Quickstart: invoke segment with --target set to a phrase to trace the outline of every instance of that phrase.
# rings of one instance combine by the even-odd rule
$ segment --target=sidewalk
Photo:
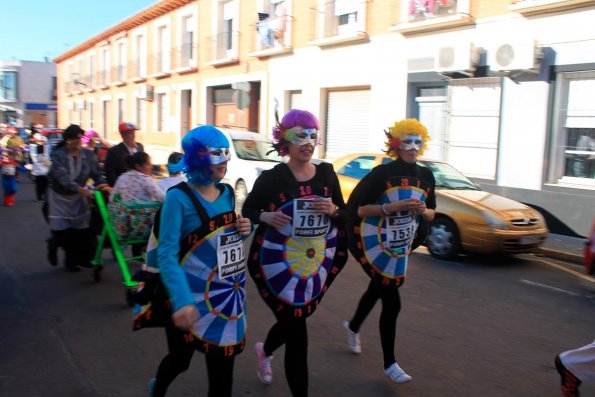
[[[543,246],[536,250],[536,253],[555,259],[566,261],[581,265],[584,265],[584,250],[586,239],[571,237],[565,235],[553,234],[550,233],[547,238]]]

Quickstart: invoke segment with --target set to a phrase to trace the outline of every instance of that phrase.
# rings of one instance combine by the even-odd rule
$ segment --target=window
[[[126,71],[125,67],[126,63],[126,49],[125,42],[121,41],[117,43],[117,53],[118,59],[116,69],[116,76],[117,74],[116,80],[121,82],[126,79]]]
[[[257,27],[258,33],[258,39],[256,49],[260,50],[278,47],[289,46],[289,37],[286,33],[288,26],[287,8],[291,7],[290,0],[262,0],[262,6],[258,14],[259,20]]]
[[[554,183],[571,184],[575,186],[581,185],[595,188],[595,71],[583,71],[581,72],[572,72],[560,73],[557,80],[559,95],[554,113],[553,146],[551,152],[549,180]]]
[[[109,52],[109,48],[106,47],[101,49],[101,68],[100,73],[99,84],[104,86],[108,84],[109,82],[109,71],[110,63]]]
[[[407,16],[407,22],[414,22],[427,20],[435,18],[454,15],[461,12],[458,8],[458,3],[464,3],[459,0],[409,0],[409,6]]]
[[[142,131],[145,129],[144,126],[145,101],[138,98],[136,98],[136,120],[135,120],[137,128]]]
[[[88,84],[88,88],[94,87],[96,85],[95,72],[95,58],[94,54],[90,54],[88,57],[88,76],[87,80]]]
[[[165,130],[166,105],[166,93],[157,93],[156,95],[157,99],[156,103],[157,107],[157,131],[164,132]]]
[[[131,63],[132,71],[132,77],[144,77],[147,73],[147,65],[146,61],[147,57],[147,49],[145,35],[141,34],[135,35],[134,43],[133,56],[134,58]]]
[[[17,102],[17,73],[15,72],[0,71],[0,102]]]
[[[320,0],[316,9],[318,14],[316,34],[315,39],[322,39],[340,36],[352,38],[360,34],[365,34],[366,28],[365,23],[366,1],[356,0],[336,0],[332,1],[324,0]]]
[[[95,127],[94,119],[95,117],[95,106],[94,108],[95,103],[93,102],[89,102],[89,128],[92,129]]]
[[[354,178],[359,180],[363,178],[367,173],[369,173],[374,166],[375,162],[375,156],[361,156],[354,159],[341,168],[337,173],[337,174],[346,176]]]
[[[103,137],[106,138],[109,130],[109,121],[111,117],[109,110],[110,102],[109,100],[103,100],[102,103],[102,110],[103,118],[102,116],[103,124],[102,126],[103,130]]]
[[[124,99],[122,98],[118,98],[117,101],[117,122],[119,123],[124,121]]]
[[[193,66],[190,61],[194,60],[194,30],[195,18],[191,15],[189,15],[182,18],[182,25],[181,46],[179,52],[180,59],[179,60],[179,66],[184,67],[189,66]]]
[[[213,50],[211,57],[211,61],[217,62],[233,60],[237,59],[238,23],[237,15],[238,11],[238,2],[234,0],[231,1],[218,1],[217,16],[217,21],[215,35],[212,39],[213,41]]]

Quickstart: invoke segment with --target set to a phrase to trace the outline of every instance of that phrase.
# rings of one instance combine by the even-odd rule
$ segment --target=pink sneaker
[[[264,344],[261,342],[257,342],[254,347],[256,352],[257,360],[257,374],[259,378],[263,383],[269,385],[272,381],[272,374],[271,361],[274,356],[266,356],[264,352]]]

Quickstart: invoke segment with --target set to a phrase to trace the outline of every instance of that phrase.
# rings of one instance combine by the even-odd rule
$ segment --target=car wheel
[[[426,245],[432,256],[439,259],[450,260],[454,259],[458,254],[460,250],[460,237],[456,225],[449,219],[440,217],[434,220],[431,225],[429,233],[426,240]]]
[[[246,183],[242,180],[238,180],[235,186],[236,211],[237,209],[237,211],[241,210],[248,194]]]

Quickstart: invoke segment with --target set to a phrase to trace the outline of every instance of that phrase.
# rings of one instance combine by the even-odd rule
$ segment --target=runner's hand
[[[240,235],[241,235],[245,236],[250,234],[251,232],[251,224],[249,219],[248,218],[244,218],[240,215],[238,215],[238,217],[236,221],[236,228]]]
[[[277,228],[281,228],[290,223],[293,218],[279,211],[274,212],[265,212],[261,213],[260,217],[260,221],[261,221],[269,225]]]
[[[325,214],[331,215],[335,213],[336,211],[336,205],[334,204],[333,203],[331,198],[316,198],[312,200],[312,201],[314,209]]]
[[[191,330],[194,323],[199,320],[200,317],[194,304],[190,304],[182,307],[172,314],[172,319],[175,326],[185,331]]]

